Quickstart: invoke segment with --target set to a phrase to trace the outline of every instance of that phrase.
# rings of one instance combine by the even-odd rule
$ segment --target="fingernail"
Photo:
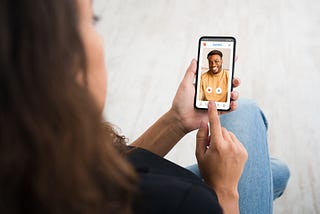
[[[211,106],[215,104],[215,101],[214,100],[210,100],[208,104],[208,106]]]

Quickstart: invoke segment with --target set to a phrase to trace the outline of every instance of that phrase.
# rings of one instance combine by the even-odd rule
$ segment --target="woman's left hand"
[[[200,127],[201,121],[208,123],[208,115],[206,111],[194,109],[194,103],[193,105],[195,93],[195,88],[194,83],[197,65],[197,62],[194,58],[191,63],[186,72],[185,76],[180,84],[174,99],[171,109],[170,109],[181,123],[184,130],[185,134],[190,132]],[[239,97],[239,93],[236,91],[231,92],[231,110],[222,113],[227,113],[233,111],[237,108],[237,101]],[[233,78],[233,88],[238,87],[241,83],[239,78]]]

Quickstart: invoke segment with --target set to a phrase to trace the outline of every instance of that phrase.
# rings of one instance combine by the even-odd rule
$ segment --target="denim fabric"
[[[267,138],[268,123],[263,113],[253,101],[245,99],[240,99],[238,102],[238,108],[233,112],[220,116],[221,125],[236,135],[240,142],[244,145],[248,152],[248,158],[242,175],[239,182],[238,189],[240,197],[239,201],[240,213],[247,214],[266,214],[272,213],[273,205],[273,200],[281,196],[286,187],[290,174],[288,167],[285,163],[277,159],[269,157]],[[200,177],[200,173],[197,165],[192,165],[192,166],[186,168],[188,169]]]

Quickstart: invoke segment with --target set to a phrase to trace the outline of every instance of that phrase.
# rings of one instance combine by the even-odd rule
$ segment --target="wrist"
[[[160,118],[145,132],[137,139],[131,145],[139,147],[145,149],[154,153],[162,157],[166,155],[176,144],[185,134],[182,124],[176,116],[173,111],[169,111]]]
[[[179,116],[174,110],[170,109],[165,115],[166,120],[168,120],[171,128],[171,131],[182,137],[186,135],[188,132],[188,131],[185,127],[182,120]]]
[[[225,199],[235,200],[238,201],[239,199],[239,194],[237,190],[238,189],[229,189],[231,190],[225,189],[219,189],[214,191],[216,192],[216,193],[218,197]]]
[[[225,213],[239,213],[239,194],[236,188],[234,189],[229,189],[231,190],[224,189],[220,189],[214,191],[216,192],[218,199],[219,203]]]

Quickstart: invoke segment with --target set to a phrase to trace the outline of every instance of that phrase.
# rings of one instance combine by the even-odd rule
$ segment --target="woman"
[[[123,140],[116,136],[109,125],[107,128],[107,135],[101,125],[102,98],[105,93],[104,64],[95,62],[103,61],[103,56],[94,51],[102,51],[101,40],[93,30],[89,1],[61,0],[48,1],[36,0],[29,1],[1,0],[0,7],[0,67],[0,139],[0,213],[106,213],[131,213],[131,206],[136,188],[136,175],[131,166],[119,156],[111,143]]]
[[[50,1],[34,0],[30,1],[0,0],[0,110],[1,114],[0,125],[1,134],[0,149],[0,213],[19,213],[23,212],[42,213],[165,213],[186,213],[190,212],[213,213],[239,213],[239,192],[241,201],[241,188],[238,184],[247,158],[247,151],[232,133],[221,127],[215,104],[211,102],[208,113],[194,111],[192,104],[194,89],[192,83],[197,62],[193,60],[178,90],[171,109],[128,148],[123,145],[124,139],[116,134],[108,123],[101,127],[101,116],[106,94],[106,77],[102,41],[94,28],[90,0],[60,0]],[[187,133],[200,127],[197,137],[197,157],[201,174],[205,183],[188,171],[161,158]],[[237,101],[239,95],[233,91],[232,98]],[[123,159],[118,151],[127,155],[127,160]],[[233,100],[232,111],[238,106]],[[263,149],[266,159],[268,160],[267,150]],[[235,79],[234,86],[239,85],[239,80]],[[262,193],[270,194],[263,188]],[[209,133],[208,121],[211,125]],[[169,188],[170,194],[165,193]],[[273,188],[269,183],[268,188]]]

